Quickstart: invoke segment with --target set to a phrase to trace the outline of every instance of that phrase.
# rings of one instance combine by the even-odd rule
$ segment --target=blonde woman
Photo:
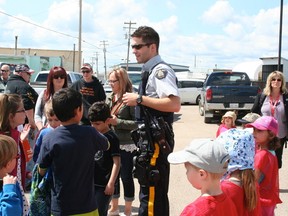
[[[122,100],[122,96],[127,92],[132,92],[132,84],[125,69],[119,68],[111,71],[108,75],[108,81],[111,86],[112,90],[111,94],[107,99],[109,105],[111,109],[111,115],[110,124],[114,129],[119,138],[120,142],[120,150],[121,162],[120,175],[123,185],[124,192],[125,206],[124,215],[130,216],[132,211],[132,202],[134,199],[135,190],[134,183],[132,175],[133,163],[133,158],[135,154],[136,147],[132,140],[131,141],[130,131],[138,127],[135,121],[135,107],[125,105]],[[118,200],[120,196],[120,191],[119,178],[118,180],[118,184],[116,184],[115,190],[108,215],[119,215]]]
[[[279,129],[277,136],[280,140],[281,146],[280,148],[276,149],[276,154],[278,161],[278,168],[282,168],[282,161],[283,147],[286,140],[287,131],[288,115],[288,95],[286,87],[286,84],[283,73],[279,71],[272,71],[267,78],[266,85],[263,91],[263,93],[258,95],[253,106],[251,111],[259,114],[262,116],[272,116],[278,121]]]

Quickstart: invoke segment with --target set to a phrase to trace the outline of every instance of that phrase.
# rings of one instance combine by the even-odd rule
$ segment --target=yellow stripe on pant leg
[[[154,153],[150,161],[150,165],[153,166],[157,165],[156,164],[156,161],[159,155],[159,145],[156,143],[154,144],[155,148]]]
[[[155,188],[154,186],[150,186],[149,189],[149,194],[148,209],[148,216],[154,216],[154,208],[155,192]]]
[[[155,193],[155,186],[149,186],[149,192],[148,209],[148,216],[154,216],[154,209]],[[157,165],[156,164],[156,161],[159,155],[159,145],[156,143],[154,144],[155,148],[154,153],[150,161],[150,165],[153,166]]]

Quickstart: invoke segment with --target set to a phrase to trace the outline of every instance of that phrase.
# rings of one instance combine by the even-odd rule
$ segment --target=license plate
[[[237,103],[230,103],[229,106],[231,108],[238,108],[239,106],[239,104]]]

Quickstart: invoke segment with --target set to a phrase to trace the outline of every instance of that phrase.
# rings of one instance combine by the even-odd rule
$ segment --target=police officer
[[[138,93],[126,93],[123,97],[123,101],[126,105],[133,106],[137,105],[140,106],[150,113],[154,117],[163,117],[172,129],[173,117],[173,113],[180,110],[181,106],[178,89],[176,83],[176,78],[174,70],[162,60],[158,52],[160,40],[158,33],[153,28],[145,26],[141,26],[131,36],[132,50],[136,57],[137,63],[144,63],[142,70],[142,83],[140,84]],[[170,168],[167,159],[168,153],[166,152],[159,151],[159,148],[154,148],[153,157],[147,166],[153,166],[159,175],[157,181],[150,181],[146,184],[140,184],[140,205],[138,215],[143,216],[152,215],[169,216],[169,206],[168,193]],[[137,117],[140,119],[145,118],[145,113],[141,112]],[[145,125],[145,127],[149,127],[149,125]],[[170,146],[172,150],[174,146]]]

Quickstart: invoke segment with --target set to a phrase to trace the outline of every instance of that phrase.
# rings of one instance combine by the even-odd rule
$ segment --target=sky
[[[153,27],[160,34],[160,55],[168,63],[189,66],[191,71],[201,71],[205,72],[214,68],[231,69],[241,62],[256,61],[263,57],[277,57],[279,45],[280,9],[280,0],[205,0],[201,1],[191,0],[102,0],[82,0],[82,47],[84,62],[94,63],[94,70],[98,69],[100,73],[104,71],[104,62],[103,41],[105,41],[106,55],[106,65],[108,69],[120,63],[125,63],[127,58],[128,44],[127,38],[129,25],[124,23],[133,22],[131,33],[138,27],[144,25]],[[79,21],[79,0],[47,0],[43,1],[35,0],[0,0],[0,47],[15,48],[15,36],[18,36],[17,48],[73,50],[74,43],[78,51]],[[288,0],[283,0],[282,48],[281,57],[288,59]],[[137,62],[130,48],[129,58],[130,62]],[[98,57],[98,64],[95,63]]]

